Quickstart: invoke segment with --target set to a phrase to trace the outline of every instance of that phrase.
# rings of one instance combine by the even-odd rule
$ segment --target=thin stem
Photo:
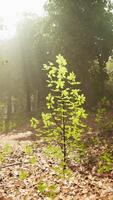
[[[63,160],[64,158],[63,162],[64,160],[63,167],[63,172],[65,176],[66,162],[67,153],[66,150],[66,137],[65,128],[65,124],[64,111],[64,101],[63,103],[63,107],[62,120],[62,125],[63,129],[62,129],[63,143]]]

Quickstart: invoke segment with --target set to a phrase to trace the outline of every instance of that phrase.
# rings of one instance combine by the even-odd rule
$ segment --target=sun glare
[[[39,15],[39,16],[43,16],[44,15],[44,11],[43,6],[46,1],[47,0],[0,0],[0,19],[3,20],[4,29],[2,30],[0,30],[0,39],[6,39],[11,37],[14,36],[14,35],[16,31],[16,26],[17,22],[21,19],[22,13],[27,12],[35,13]]]

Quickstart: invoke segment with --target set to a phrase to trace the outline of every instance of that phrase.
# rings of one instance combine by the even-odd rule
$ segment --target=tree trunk
[[[8,94],[7,99],[7,115],[5,121],[5,131],[8,132],[9,131],[10,123],[11,116],[12,112],[12,101],[11,96],[12,95]]]
[[[9,121],[11,116],[12,110],[12,101],[11,96],[12,95],[8,94],[7,101],[7,121]]]
[[[27,87],[26,94],[26,112],[30,114],[31,110],[31,95],[29,89]]]
[[[65,124],[64,111],[62,114],[62,130],[63,144],[63,163],[64,161],[63,166],[63,171],[65,177],[66,163],[67,156],[66,145],[66,135],[65,128]],[[64,108],[64,102],[63,104],[63,110]]]
[[[103,96],[104,98],[105,92],[105,74],[104,70],[105,68],[105,64],[103,62],[102,58],[100,58],[98,59],[99,63],[100,75],[100,80],[99,87],[100,85],[99,89],[100,88],[99,94],[100,92],[100,100]]]

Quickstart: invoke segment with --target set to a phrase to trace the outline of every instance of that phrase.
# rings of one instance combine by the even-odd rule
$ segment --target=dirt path
[[[27,131],[25,132],[11,133],[10,133],[6,135],[4,134],[0,135],[0,146],[2,145],[9,144],[14,146],[18,146],[20,144],[31,143],[31,142],[36,140],[36,138],[35,134],[31,131]]]

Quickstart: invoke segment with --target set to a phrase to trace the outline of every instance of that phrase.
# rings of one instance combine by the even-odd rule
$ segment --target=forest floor
[[[36,137],[32,131],[24,131],[26,132],[14,133],[10,133],[6,135],[0,135],[0,142],[1,150],[5,146],[7,153],[4,162],[0,163],[0,200],[52,200],[50,199],[59,200],[113,200],[113,174],[108,175],[104,174],[102,175],[96,174],[94,168],[90,171],[83,168],[83,166],[76,165],[73,175],[69,179],[65,179],[58,177],[52,167],[56,165],[50,157],[48,160],[43,152],[45,146],[44,141],[38,138],[36,141]],[[23,150],[26,144],[32,145],[33,144],[37,145],[33,150],[34,155],[37,159],[34,164],[29,162],[29,158],[30,156],[26,154]],[[11,150],[8,145],[11,145],[14,150],[9,153],[7,152]],[[26,177],[24,180],[24,175]]]

